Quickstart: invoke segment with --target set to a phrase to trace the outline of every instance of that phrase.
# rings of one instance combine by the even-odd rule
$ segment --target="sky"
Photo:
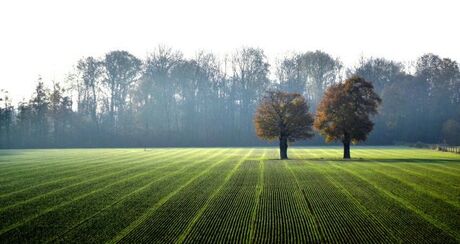
[[[392,0],[377,1],[367,0],[329,0],[305,1],[284,0],[280,1],[232,0],[225,1],[215,0],[119,1],[113,0],[1,0],[0,5],[0,89],[7,89],[14,103],[30,98],[39,75],[45,82],[62,81],[82,57],[90,56],[101,57],[110,50],[126,50],[141,58],[145,57],[159,45],[165,45],[182,51],[186,57],[191,57],[199,50],[211,51],[219,55],[230,54],[236,49],[243,47],[261,47],[272,61],[290,52],[322,50],[340,58],[346,66],[356,65],[360,57],[383,57],[403,62],[414,60],[425,53],[434,53],[460,62],[460,5],[458,0],[436,0],[432,1]]]

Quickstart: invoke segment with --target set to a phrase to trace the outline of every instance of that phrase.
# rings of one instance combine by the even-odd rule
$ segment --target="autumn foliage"
[[[317,110],[314,126],[325,138],[326,142],[337,141],[341,141],[344,146],[344,158],[350,158],[350,142],[355,143],[366,140],[369,133],[372,131],[374,123],[371,121],[370,116],[377,114],[377,109],[381,101],[378,95],[374,92],[373,85],[369,82],[358,76],[354,76],[341,83],[330,86],[327,90]]]
[[[309,107],[302,95],[295,93],[289,93],[278,91],[270,91],[263,98],[255,114],[254,120],[257,136],[263,139],[270,140],[275,140],[279,139],[280,145],[280,155],[281,159],[287,159],[287,152],[288,142],[293,142],[297,140],[307,139],[313,136],[312,127],[313,117],[309,112]]]

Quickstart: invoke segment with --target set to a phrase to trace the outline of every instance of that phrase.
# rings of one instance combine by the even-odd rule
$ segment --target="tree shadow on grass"
[[[350,162],[373,163],[437,163],[441,164],[446,163],[459,163],[460,165],[460,159],[431,159],[409,158],[387,158],[383,159],[379,158],[354,158],[350,159],[334,158],[293,158],[293,160],[301,160],[317,162],[339,162],[346,163]]]

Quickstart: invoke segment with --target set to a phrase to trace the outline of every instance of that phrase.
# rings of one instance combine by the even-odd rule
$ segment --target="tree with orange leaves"
[[[337,141],[341,141],[344,146],[344,152],[343,159],[350,159],[350,143],[355,143],[366,140],[368,135],[372,131],[374,123],[370,120],[370,115],[376,115],[378,106],[382,101],[374,91],[373,85],[369,82],[358,76],[353,76],[342,83],[333,85],[328,88],[317,110],[314,126],[325,138],[326,142]]]
[[[274,140],[279,139],[280,153],[280,159],[288,159],[287,153],[288,143],[298,140],[311,138],[313,136],[312,129],[313,117],[309,112],[309,107],[302,95],[295,93],[289,93],[278,91],[270,91],[263,98],[257,109],[254,120],[257,136],[263,139],[270,140]]]

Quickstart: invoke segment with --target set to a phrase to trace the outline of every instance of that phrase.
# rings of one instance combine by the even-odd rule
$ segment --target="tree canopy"
[[[337,141],[341,141],[344,145],[344,158],[350,158],[350,154],[349,150],[350,142],[356,143],[360,141],[365,141],[372,130],[374,125],[370,118],[371,115],[376,115],[378,106],[381,102],[380,97],[374,92],[373,85],[369,82],[358,76],[353,76],[342,83],[336,84],[331,86],[327,89],[323,98],[319,105],[314,123],[314,127],[325,137],[326,142]]]
[[[290,93],[278,91],[269,91],[262,99],[256,111],[254,120],[257,136],[263,139],[270,140],[274,140],[279,139],[280,143],[280,159],[287,159],[287,152],[288,142],[293,142],[297,140],[301,140],[311,138],[313,135],[312,127],[313,117],[309,112],[309,107],[303,96],[297,93]]]

